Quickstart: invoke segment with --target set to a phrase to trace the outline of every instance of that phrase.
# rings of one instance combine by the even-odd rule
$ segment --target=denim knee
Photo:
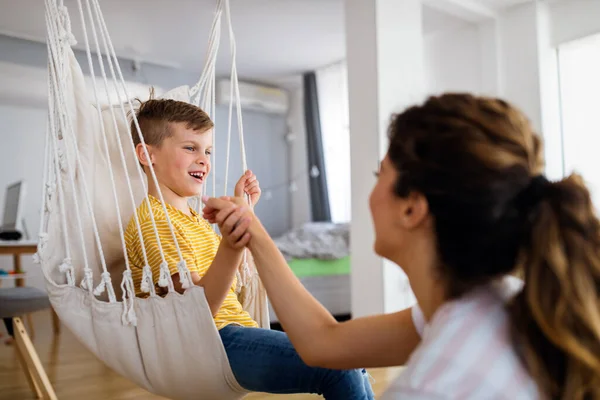
[[[374,396],[371,385],[368,373],[363,369],[356,369],[352,370],[329,370],[332,379],[324,383],[323,392],[324,398],[333,400],[339,399],[356,400],[373,400]]]

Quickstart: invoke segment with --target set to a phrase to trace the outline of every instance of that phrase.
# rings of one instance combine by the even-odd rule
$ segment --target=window
[[[560,46],[558,54],[561,104],[563,155],[564,172],[568,175],[574,172],[581,174],[590,189],[595,207],[600,210],[600,81],[600,34],[591,36]]]
[[[349,109],[348,100],[347,69],[345,63],[337,63],[316,71],[317,86],[322,135],[323,148],[329,201],[332,221],[338,223],[349,222],[351,217],[350,165]]]

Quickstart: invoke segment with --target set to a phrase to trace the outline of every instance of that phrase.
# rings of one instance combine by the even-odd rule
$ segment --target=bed
[[[275,240],[279,248],[286,258],[291,269],[311,294],[332,314],[341,320],[349,318],[351,310],[350,275],[349,230],[349,224],[315,223],[309,223],[298,229],[293,230]],[[278,319],[271,305],[269,309],[272,322],[277,323]]]

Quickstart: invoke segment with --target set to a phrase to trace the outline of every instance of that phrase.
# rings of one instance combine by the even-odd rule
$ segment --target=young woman
[[[206,199],[205,217],[220,224],[224,233],[247,228],[250,248],[271,301],[294,346],[308,364],[333,368],[377,367],[403,364],[410,355],[406,368],[383,397],[387,399],[531,399],[539,398],[578,399],[600,398],[600,224],[594,214],[589,192],[578,175],[550,183],[542,174],[542,145],[523,114],[502,100],[476,97],[465,94],[449,94],[433,98],[394,117],[389,130],[390,144],[369,202],[377,238],[374,245],[376,253],[397,263],[407,274],[419,306],[395,314],[378,316],[337,323],[299,283],[256,217],[237,199]],[[523,278],[522,282],[509,276],[516,274]]]

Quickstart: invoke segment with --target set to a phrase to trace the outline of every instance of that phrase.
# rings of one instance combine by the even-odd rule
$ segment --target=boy
[[[213,123],[205,112],[193,105],[173,100],[149,100],[141,105],[136,114],[146,145],[147,155],[133,125],[132,131],[138,159],[148,177],[148,195],[163,253],[176,290],[183,292],[177,265],[180,258],[158,194],[160,189],[182,255],[190,272],[193,284],[202,286],[219,332],[233,372],[239,384],[247,390],[276,393],[319,393],[330,399],[373,399],[373,394],[365,371],[352,370],[342,371],[308,367],[300,358],[285,333],[256,328],[258,325],[242,307],[235,294],[235,273],[242,260],[244,245],[248,242],[247,225],[243,222],[235,228],[226,232],[221,240],[207,221],[188,206],[189,197],[199,195],[211,169],[210,157]],[[154,283],[159,281],[161,257],[152,220],[145,200],[136,211]],[[136,293],[144,297],[142,268],[145,264],[136,222],[133,218],[124,232]],[[257,178],[249,171],[236,183],[235,196],[249,195],[253,205],[259,200],[261,192]],[[149,168],[151,162],[159,185],[154,182]],[[156,284],[155,289],[161,295],[165,290]]]

